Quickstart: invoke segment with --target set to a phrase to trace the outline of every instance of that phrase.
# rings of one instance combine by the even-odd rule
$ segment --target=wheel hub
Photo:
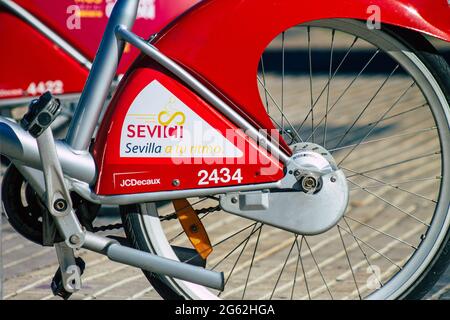
[[[321,190],[323,183],[322,176],[337,170],[337,166],[335,161],[331,154],[326,149],[319,145],[312,143],[299,143],[291,146],[293,153],[292,159],[294,165],[299,168],[290,171],[298,182],[294,187],[294,189],[303,191],[308,194],[315,194]]]
[[[281,182],[280,190],[241,192],[222,195],[220,199],[220,204],[223,210],[257,221],[261,222],[302,235],[311,235],[323,233],[337,224],[342,217],[346,209],[348,201],[348,187],[344,173],[338,169],[336,163],[331,155],[325,148],[313,143],[292,144],[293,155],[287,166],[287,173]]]

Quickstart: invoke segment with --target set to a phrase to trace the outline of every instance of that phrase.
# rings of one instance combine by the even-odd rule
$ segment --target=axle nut
[[[60,212],[64,212],[67,208],[67,204],[66,200],[62,199],[57,199],[54,203],[54,205],[53,206],[56,211]]]

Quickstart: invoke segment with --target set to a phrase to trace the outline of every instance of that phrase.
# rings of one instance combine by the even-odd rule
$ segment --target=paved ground
[[[49,286],[52,277],[57,268],[56,256],[52,248],[43,248],[24,239],[15,232],[4,222],[2,226],[3,259],[4,283],[4,299],[54,299]],[[87,268],[83,278],[83,291],[74,295],[72,299],[161,299],[149,285],[140,270],[111,262],[106,258],[96,254],[83,251],[78,254],[87,262]],[[116,217],[103,217],[104,222],[116,222]]]
[[[367,143],[346,159],[345,152],[336,149],[336,159],[345,160],[346,176],[357,176],[352,179],[350,204],[346,214],[347,220],[323,235],[308,238],[307,248],[300,246],[299,251],[302,269],[307,271],[300,275],[299,262],[290,254],[294,245],[291,235],[268,227],[257,238],[251,234],[246,238],[249,250],[242,249],[243,264],[234,268],[233,263],[226,260],[228,251],[241,241],[242,237],[216,248],[208,261],[211,266],[219,262],[226,274],[235,273],[229,284],[232,289],[224,293],[223,297],[240,298],[246,275],[249,287],[246,298],[268,298],[273,284],[268,280],[280,274],[275,286],[277,298],[290,298],[292,281],[284,276],[295,272],[294,281],[304,282],[306,286],[295,291],[296,297],[329,298],[328,291],[338,298],[354,298],[369,292],[367,268],[374,266],[380,269],[380,282],[388,278],[402,267],[413,250],[424,239],[425,227],[431,220],[440,178],[440,167],[436,151],[439,146],[429,112],[423,105],[419,92],[411,90],[375,131]],[[323,97],[315,115],[317,130],[315,141],[322,141],[327,131],[328,146],[352,146],[361,140],[386,107],[397,100],[405,88],[406,79],[404,75],[394,75],[385,87],[381,84],[387,79],[377,73],[391,66],[380,60],[370,73],[359,78],[343,98],[331,95],[330,101],[340,100],[335,110],[325,123],[317,125],[317,121],[324,117],[325,102]],[[1,226],[2,234],[4,287],[4,299],[54,299],[49,289],[49,284],[57,265],[53,250],[30,243],[14,232],[4,219]],[[79,253],[87,263],[87,270],[83,278],[83,291],[74,295],[72,299],[161,299],[138,270],[112,262],[101,256],[83,250]],[[283,84],[286,97],[281,104],[281,77],[275,70],[279,64],[273,63],[266,66],[271,71],[263,78],[271,94],[267,97],[261,90],[263,99],[267,98],[273,121],[288,127],[292,124],[305,138],[311,130],[310,119],[302,126],[308,108],[299,109],[298,105],[309,105],[309,78],[303,74],[303,70],[291,70]],[[244,219],[218,213],[209,215],[203,221],[213,243],[219,244],[231,234],[246,225]],[[427,299],[450,299],[450,267],[428,295]],[[381,85],[383,90],[370,103],[366,113],[358,119],[346,140],[336,143],[368,101]],[[180,229],[176,220],[164,227],[169,237],[175,239],[171,244],[188,246],[187,241],[176,236]],[[97,224],[115,223],[119,220],[117,210],[112,208],[104,211]],[[334,80],[332,88],[336,92],[343,92],[352,78],[346,75]],[[327,79],[327,72],[323,72],[314,82],[313,96],[318,97]],[[291,124],[276,111],[281,105],[288,119],[298,119]],[[254,261],[255,270],[251,276],[247,269]],[[380,167],[390,167],[385,173],[374,170]],[[368,52],[361,52],[360,59],[366,57]],[[294,66],[295,62],[289,60],[285,64]],[[170,208],[162,207],[163,212],[169,213]],[[210,204],[203,203],[195,208],[205,207]]]
[[[60,299],[53,296],[50,289],[50,281],[57,267],[56,256],[53,249],[45,249],[24,239],[11,229],[7,223],[3,222],[2,227],[3,260],[4,276],[3,299]],[[80,254],[87,263],[87,268],[83,278],[83,290],[72,297],[73,299],[162,299],[147,282],[141,271],[136,269],[112,262],[99,255],[83,251]],[[426,298],[435,299],[450,300],[450,267],[433,288]],[[109,223],[118,220],[112,217],[108,217],[101,220]]]

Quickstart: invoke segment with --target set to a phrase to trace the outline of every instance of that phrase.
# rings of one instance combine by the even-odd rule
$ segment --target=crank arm
[[[69,192],[65,184],[63,173],[57,156],[53,136],[51,129],[46,129],[37,139],[43,169],[46,189],[46,205],[50,213],[54,219],[56,225],[61,235],[65,240],[66,245],[72,248],[79,248],[83,242],[84,236],[84,231],[75,214]]]
[[[59,232],[64,239],[67,246],[71,248],[79,248],[83,242],[84,236],[84,232],[82,227],[77,218],[73,209],[70,194],[66,185],[61,166],[56,149],[55,141],[53,135],[50,125],[57,117],[61,110],[60,102],[48,92],[31,103],[28,111],[21,121],[21,126],[31,134],[36,139],[45,182],[45,200],[47,208],[54,220]]]

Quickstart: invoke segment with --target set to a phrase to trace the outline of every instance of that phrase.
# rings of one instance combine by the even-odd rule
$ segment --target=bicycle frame
[[[197,189],[110,196],[99,196],[92,192],[90,186],[95,182],[97,174],[95,164],[89,152],[89,147],[101,112],[105,102],[126,42],[136,47],[171,72],[244,131],[253,139],[260,142],[269,152],[286,165],[290,162],[290,157],[223,101],[178,64],[163,54],[156,48],[130,31],[136,19],[138,4],[138,0],[118,1],[112,13],[98,51],[65,140],[57,142],[57,153],[71,189],[90,201],[103,204],[113,204],[120,205],[199,196],[230,192],[278,188],[282,185],[280,181],[271,183],[214,188]],[[40,195],[44,195],[44,187],[38,150],[35,141],[17,125],[5,119],[0,119],[0,135],[5,142],[6,147],[2,153],[11,158],[13,162]]]

